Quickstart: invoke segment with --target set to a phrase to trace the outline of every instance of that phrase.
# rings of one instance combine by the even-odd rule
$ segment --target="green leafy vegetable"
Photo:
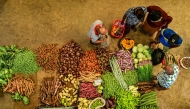
[[[28,97],[24,96],[23,96],[22,100],[23,100],[24,105],[28,105],[29,104],[29,100]]]
[[[38,65],[36,61],[36,57],[34,53],[31,51],[26,50],[22,52],[21,52],[17,54],[16,54],[13,65],[13,71],[16,73],[24,73],[28,74],[32,73],[36,73],[39,69]]]

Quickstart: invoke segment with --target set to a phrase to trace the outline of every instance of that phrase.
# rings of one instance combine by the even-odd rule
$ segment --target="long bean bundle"
[[[122,73],[122,72],[118,63],[115,57],[113,56],[109,62],[113,73],[115,77],[123,89],[127,91],[128,89],[128,87],[124,80]]]

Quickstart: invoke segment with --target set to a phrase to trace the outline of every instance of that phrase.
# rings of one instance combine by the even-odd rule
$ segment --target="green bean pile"
[[[37,66],[36,58],[35,54],[31,51],[27,50],[24,51],[19,53],[15,55],[15,58],[13,64],[13,72],[18,73],[24,73],[28,74],[37,72],[39,69],[38,64]]]

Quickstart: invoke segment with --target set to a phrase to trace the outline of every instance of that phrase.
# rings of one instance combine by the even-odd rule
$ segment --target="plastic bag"
[[[151,55],[152,57],[152,61],[153,65],[157,65],[161,63],[164,58],[165,54],[166,53],[162,52],[164,51],[159,48],[155,49]]]

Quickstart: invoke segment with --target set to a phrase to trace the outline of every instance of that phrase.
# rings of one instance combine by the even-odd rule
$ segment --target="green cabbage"
[[[138,44],[137,47],[143,47],[143,45],[142,44]]]
[[[133,59],[133,61],[136,65],[138,63],[138,59]]]
[[[143,53],[138,53],[137,56],[138,59],[142,59],[144,57]]]
[[[132,53],[132,58],[136,58],[136,53]]]
[[[144,45],[144,49],[147,49],[145,50],[149,49],[149,46],[148,45]]]
[[[144,48],[142,47],[138,47],[137,50],[139,53],[143,52]]]
[[[137,53],[137,46],[133,46],[132,51],[134,52],[132,53]]]

